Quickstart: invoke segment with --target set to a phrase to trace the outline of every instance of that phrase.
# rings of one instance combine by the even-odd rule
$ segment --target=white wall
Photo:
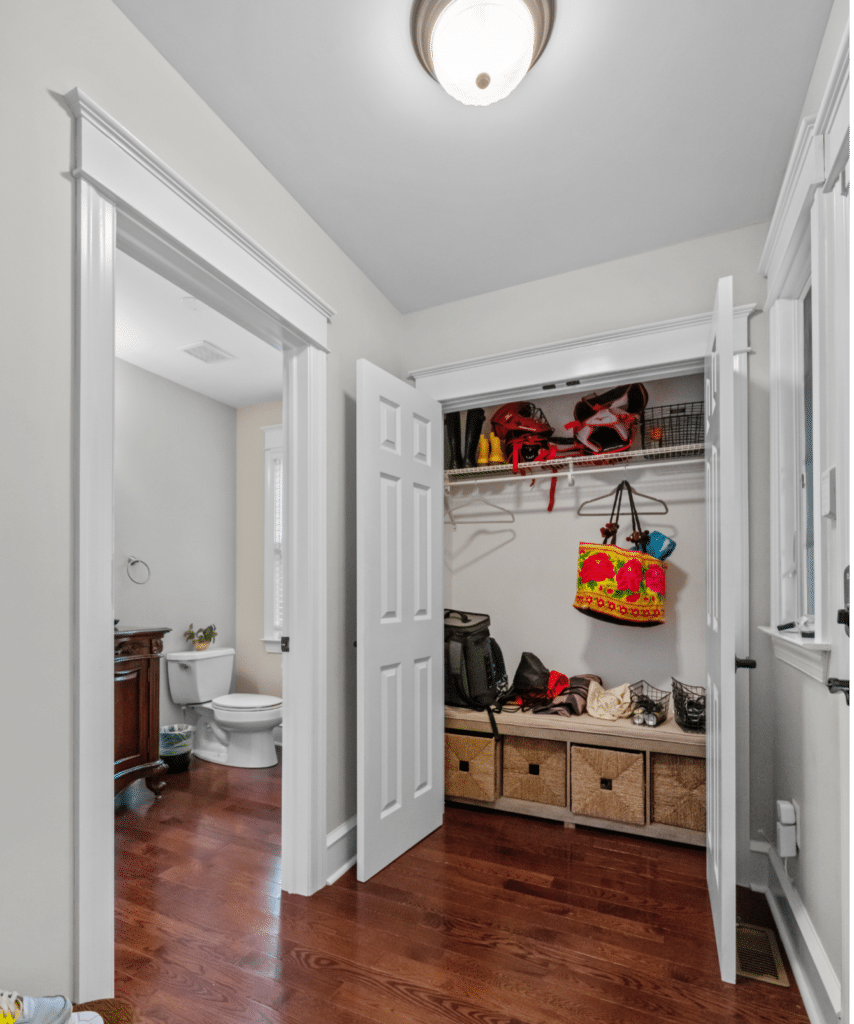
[[[404,320],[407,370],[498,352],[509,351],[712,310],[717,279],[733,275],[735,305],[757,304],[761,311],[766,286],[757,269],[768,225],[758,224],[407,315]],[[767,454],[768,394],[768,334],[766,317],[759,312],[751,318],[749,329],[753,354],[750,359],[749,420],[751,587],[751,655],[758,659],[758,668],[750,673],[751,729],[751,838],[773,826],[773,723],[768,711],[774,700],[772,658],[769,639],[757,629],[768,621],[768,542],[769,492]],[[571,626],[582,637],[569,643],[555,635],[547,649],[553,659],[583,658],[595,673],[597,664],[608,666],[600,674],[610,682],[633,681],[634,669],[621,669],[621,657],[610,650],[603,656],[599,652],[602,628]],[[675,524],[688,536],[701,525],[684,505]],[[677,654],[674,662],[690,670],[691,660],[685,652]],[[655,672],[662,675],[663,657],[655,653],[651,659]],[[638,642],[653,648],[657,626]],[[674,571],[687,554],[684,544],[674,555]],[[538,517],[551,534],[557,534],[551,521]],[[513,641],[508,661],[512,661],[519,641]],[[661,627],[662,634],[675,628],[675,622]],[[568,537],[576,537],[577,530],[567,529]],[[573,668],[555,663],[549,668]],[[460,592],[454,582],[454,600]]]
[[[352,526],[345,494],[353,492],[355,357],[363,354],[392,372],[399,372],[399,314],[223,124],[109,0],[30,0],[0,7],[0,131],[9,158],[0,161],[0,183],[7,198],[0,263],[0,330],[4,339],[4,371],[0,378],[0,459],[4,474],[0,562],[5,566],[0,608],[5,654],[0,716],[6,723],[26,722],[39,707],[39,756],[34,756],[31,730],[13,727],[4,733],[4,763],[26,766],[26,771],[0,772],[0,804],[6,821],[27,823],[27,843],[0,843],[0,870],[6,927],[0,939],[3,986],[27,992],[72,992],[74,699],[71,676],[73,623],[74,333],[74,243],[73,120],[61,97],[78,86],[338,312],[329,331],[329,627],[329,828],[344,822],[355,805],[353,606]]]
[[[115,362],[115,529],[114,602],[120,630],[166,625],[173,631],[164,637],[164,654],[189,649],[182,635],[191,623],[197,629],[212,623],[218,628],[217,646],[235,647],[235,438],[236,410],[117,358]],[[170,700],[164,662],[161,667],[160,722],[167,724],[183,721],[180,710]],[[142,558],[151,570],[147,583],[134,584],[126,569],[128,557]],[[137,579],[147,578],[142,565],[130,569]]]

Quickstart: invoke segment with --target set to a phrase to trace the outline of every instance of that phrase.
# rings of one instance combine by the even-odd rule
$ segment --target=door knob
[[[757,664],[755,660],[751,658],[741,658],[736,655],[735,662],[736,670],[743,668],[754,669]]]

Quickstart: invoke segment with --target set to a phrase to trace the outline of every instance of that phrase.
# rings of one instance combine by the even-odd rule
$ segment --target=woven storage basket
[[[704,832],[706,828],[706,759],[653,752],[651,756],[651,818],[653,822]]]
[[[496,742],[492,736],[445,733],[445,795],[451,797],[461,797],[493,802],[497,795],[498,762]]]
[[[644,753],[585,746],[573,744],[571,750],[571,784],[572,788],[571,809],[575,814],[638,825],[645,825],[645,798]]]
[[[566,807],[567,747],[563,742],[518,736],[506,736],[503,740],[502,792],[505,797],[561,807]]]

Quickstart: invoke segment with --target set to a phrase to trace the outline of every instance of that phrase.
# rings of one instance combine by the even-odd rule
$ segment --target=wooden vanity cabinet
[[[114,785],[116,794],[136,780],[144,777],[147,788],[158,798],[165,785],[166,764],[159,757],[159,723],[160,655],[163,649],[163,636],[171,629],[164,627],[147,629],[115,631],[114,692],[115,736],[114,741]]]

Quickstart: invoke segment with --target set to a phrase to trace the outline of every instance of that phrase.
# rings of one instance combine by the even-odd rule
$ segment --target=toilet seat
[[[236,712],[256,712],[281,708],[283,700],[269,695],[245,693],[229,693],[213,699],[209,704],[213,709],[218,710]]]

